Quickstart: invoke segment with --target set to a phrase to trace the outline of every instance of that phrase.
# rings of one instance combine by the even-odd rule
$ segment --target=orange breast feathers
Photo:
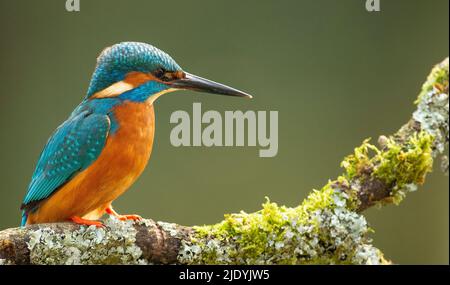
[[[105,210],[116,198],[122,194],[133,184],[143,171],[150,157],[154,135],[154,111],[152,101],[142,103],[126,102],[115,108],[114,113],[119,126],[115,133],[109,135],[104,148],[97,160],[86,169],[78,174],[46,200],[42,202],[38,210],[29,214],[27,224],[38,223],[64,221],[73,216],[78,216],[93,219],[97,219],[104,214]]]

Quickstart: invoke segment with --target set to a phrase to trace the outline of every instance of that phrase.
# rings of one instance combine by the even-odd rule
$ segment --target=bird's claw
[[[114,209],[110,206],[105,209],[106,213],[115,217],[119,220],[122,221],[132,220],[135,221],[141,221],[142,219],[142,217],[138,215],[133,214],[129,215],[124,215],[118,214],[116,211],[112,210]]]
[[[130,220],[137,221],[141,221],[142,219],[142,217],[138,215],[130,214],[132,215],[118,215],[116,216],[119,220],[124,221]]]
[[[100,221],[84,219],[80,217],[76,216],[72,217],[69,220],[77,224],[82,225],[90,226],[93,225],[97,228],[105,228],[106,226]]]

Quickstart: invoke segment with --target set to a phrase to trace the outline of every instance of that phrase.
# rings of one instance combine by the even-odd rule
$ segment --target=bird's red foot
[[[130,220],[137,221],[141,221],[142,219],[142,217],[141,216],[132,214],[133,215],[121,215],[119,214],[114,210],[111,208],[113,207],[109,207],[105,209],[106,213],[113,216],[122,221]]]
[[[74,216],[69,219],[69,220],[77,224],[89,226],[93,225],[97,227],[98,228],[104,228],[105,226],[102,222],[93,220],[84,219],[80,217],[76,216]]]

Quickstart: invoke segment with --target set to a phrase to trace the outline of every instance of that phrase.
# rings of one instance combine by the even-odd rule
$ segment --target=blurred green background
[[[65,0],[41,1],[1,0],[0,19],[1,42],[0,87],[0,182],[0,228],[17,226],[20,218],[19,207],[40,152],[52,131],[65,119],[84,96],[99,52],[105,47],[120,41],[140,41],[150,43],[171,54],[187,71],[242,89],[254,95],[253,100],[180,92],[164,96],[156,102],[156,138],[152,157],[147,169],[132,189],[115,202],[116,210],[125,213],[138,213],[145,217],[188,225],[218,222],[224,213],[258,210],[266,195],[279,204],[295,206],[314,188],[318,188],[341,173],[339,162],[366,138],[393,133],[408,120],[414,108],[413,101],[432,66],[448,56],[449,18],[447,0],[414,1],[410,0],[381,0],[381,13],[367,13],[364,0],[253,1],[145,1],[81,0],[81,13],[65,12]],[[396,263],[449,263],[449,180],[436,168],[420,191],[412,194],[398,207],[388,206],[381,210],[370,209],[365,214],[374,230],[374,244]],[[192,112],[192,102],[202,102],[202,110],[279,110],[279,152],[275,158],[259,158],[257,147],[172,147],[168,137],[173,126],[169,122],[170,114],[178,109]]]

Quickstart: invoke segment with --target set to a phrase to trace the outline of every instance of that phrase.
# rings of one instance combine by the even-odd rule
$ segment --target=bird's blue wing
[[[41,154],[26,195],[22,204],[22,208],[26,212],[34,209],[39,201],[47,198],[75,175],[86,168],[97,159],[104,147],[110,128],[110,120],[107,115],[90,113],[89,111],[84,111],[71,117],[59,127],[48,141],[44,149]]]

